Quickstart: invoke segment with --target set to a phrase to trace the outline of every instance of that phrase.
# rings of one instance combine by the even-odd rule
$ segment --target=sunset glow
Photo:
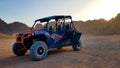
[[[107,20],[111,19],[111,18],[116,16],[119,12],[120,14],[120,0],[18,0],[20,1],[16,0],[9,0],[11,1],[5,0],[0,0],[0,7],[1,9],[0,14],[0,18],[4,20],[9,23],[13,22],[14,21],[18,21],[23,22],[31,26],[34,21],[35,20],[39,18],[40,18],[53,15],[71,15],[73,18],[73,20],[83,20],[83,21],[96,19],[103,18]]]
[[[108,20],[117,15],[117,13],[120,13],[120,3],[119,5],[120,1],[118,0],[97,0],[93,2],[92,2],[88,5],[86,7],[84,11],[83,12],[85,11],[85,13],[83,13],[83,17],[84,16],[82,20],[85,20],[92,19],[90,20],[95,19],[103,18],[107,20]]]

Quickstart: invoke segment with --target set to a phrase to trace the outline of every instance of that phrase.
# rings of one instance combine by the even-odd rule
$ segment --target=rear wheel
[[[45,59],[48,53],[48,48],[46,44],[47,43],[45,43],[42,41],[38,41],[36,42],[31,46],[30,51],[30,56],[35,60],[39,60],[37,61]]]
[[[15,55],[20,56],[24,55],[27,51],[28,50],[20,50],[22,49],[18,46],[20,45],[17,45],[15,42],[13,45],[12,51],[13,49],[13,52]]]
[[[80,51],[82,47],[81,41],[77,43],[73,45],[72,46],[74,51]]]

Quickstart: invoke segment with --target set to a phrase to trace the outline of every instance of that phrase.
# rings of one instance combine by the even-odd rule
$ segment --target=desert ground
[[[13,54],[12,49],[12,44],[14,43],[15,39],[10,39],[12,38],[6,39],[0,39],[0,68],[120,68],[120,35],[115,35],[97,36],[87,35],[83,35],[81,38],[82,43],[82,47],[81,51],[73,51],[72,47],[66,47],[60,50],[54,49],[50,50],[48,54],[47,58],[41,61],[33,61],[29,54],[29,50],[25,55],[26,56],[20,56],[18,57]]]

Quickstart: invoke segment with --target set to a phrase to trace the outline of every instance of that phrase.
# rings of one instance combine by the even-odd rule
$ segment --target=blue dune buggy
[[[78,32],[74,25],[72,21],[72,17],[70,16],[51,16],[49,17],[43,18],[36,20],[35,21],[35,22],[31,28],[30,30],[25,31],[18,34],[16,34],[16,41],[13,46],[13,53],[18,56],[20,56],[24,55],[27,51],[28,50],[30,50],[30,56],[35,60],[41,60],[45,59],[48,53],[48,49],[54,48],[61,49],[63,47],[68,46],[72,46],[74,51],[80,51],[81,47],[81,43],[80,38],[82,33]],[[39,22],[41,23],[38,23]]]

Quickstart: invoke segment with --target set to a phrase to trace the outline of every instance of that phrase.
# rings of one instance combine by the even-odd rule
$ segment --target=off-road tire
[[[21,50],[19,46],[19,44],[18,46],[15,42],[13,45],[13,48],[12,49],[14,54],[18,56],[20,56],[24,55],[27,51],[28,50]]]
[[[38,61],[41,60],[45,59],[48,53],[48,48],[45,42],[41,41],[38,41],[34,43],[33,44],[30,49],[30,55],[33,59]]]
[[[81,41],[78,41],[80,42],[73,44],[75,45],[72,45],[73,50],[76,51],[80,51],[82,47]]]

